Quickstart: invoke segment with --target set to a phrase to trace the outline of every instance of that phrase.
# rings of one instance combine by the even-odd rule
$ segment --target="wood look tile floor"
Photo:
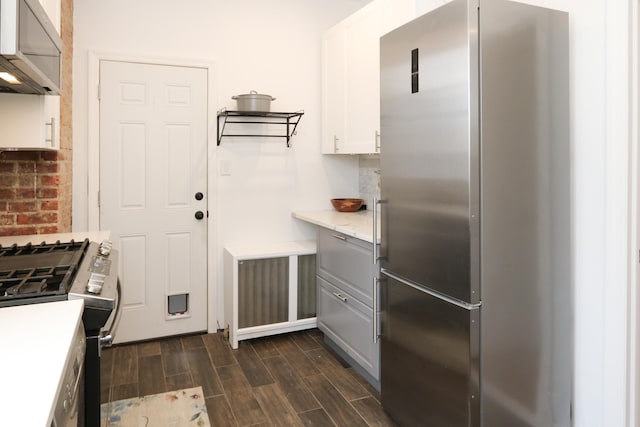
[[[155,341],[114,346],[103,351],[101,362],[101,401],[106,402],[197,386],[202,386],[211,426],[396,426],[383,411],[379,401],[379,393],[351,368],[347,366],[323,344],[323,334],[316,329],[312,330],[242,341],[237,350],[232,350],[222,333],[174,337]]]

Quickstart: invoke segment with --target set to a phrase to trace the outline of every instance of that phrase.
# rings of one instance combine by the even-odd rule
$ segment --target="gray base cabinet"
[[[379,380],[380,347],[377,339],[378,331],[377,300],[377,266],[373,262],[373,244],[329,230],[320,229],[318,236],[317,259],[317,324],[319,329],[360,368],[375,380]]]

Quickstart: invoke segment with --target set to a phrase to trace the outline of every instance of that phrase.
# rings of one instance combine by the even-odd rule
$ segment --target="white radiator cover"
[[[225,280],[225,325],[228,329],[231,346],[236,349],[240,340],[316,327],[315,307],[316,303],[315,272],[315,258],[316,246],[314,241],[302,241],[256,246],[257,245],[229,246],[225,248],[224,272]]]

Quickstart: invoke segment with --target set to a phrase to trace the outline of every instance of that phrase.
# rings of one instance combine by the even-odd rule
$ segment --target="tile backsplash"
[[[360,198],[364,199],[368,210],[372,210],[373,198],[380,198],[380,161],[379,156],[360,156],[359,163],[359,194]]]

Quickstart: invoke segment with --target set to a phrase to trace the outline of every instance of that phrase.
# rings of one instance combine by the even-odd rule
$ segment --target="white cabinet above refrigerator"
[[[322,73],[323,89],[322,154],[374,154],[380,152],[379,63],[379,39],[381,35],[407,22],[416,16],[417,5],[415,0],[375,0],[370,3],[327,31],[323,39],[323,64]]]

